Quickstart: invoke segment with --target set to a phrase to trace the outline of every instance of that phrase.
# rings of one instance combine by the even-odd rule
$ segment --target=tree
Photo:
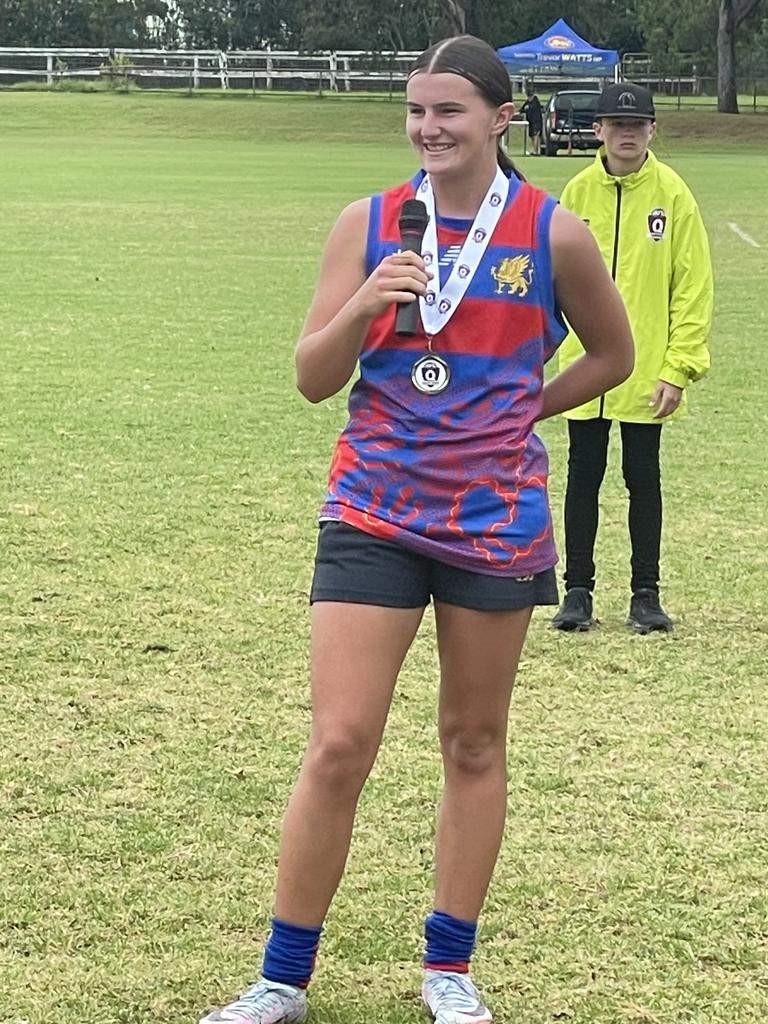
[[[700,75],[714,75],[716,58],[715,45],[717,26],[717,0],[676,0],[675,4],[659,5],[658,0],[638,0],[638,22],[644,45],[625,49],[645,51],[653,56],[653,69],[658,74],[673,76],[680,74],[690,74],[690,64],[694,62]]]
[[[303,17],[301,47],[308,50],[333,49],[356,49],[372,51],[410,51],[423,49],[438,39],[455,34],[455,26],[451,27],[443,9],[443,0],[430,0],[417,4],[401,0],[305,0],[305,12]]]
[[[0,37],[6,46],[51,47],[139,47],[147,45],[151,38],[148,17],[163,20],[167,14],[167,0],[0,0]]]
[[[303,9],[302,0],[176,0],[171,4],[173,19],[168,24],[169,36],[173,35],[182,40],[186,47],[193,48],[230,50],[235,49],[259,49],[269,46],[280,49],[292,49],[298,47],[301,34]]]
[[[89,44],[93,46],[139,48],[149,45],[152,41],[149,18],[161,21],[167,16],[167,7],[163,0],[81,0],[78,6],[85,15],[83,31],[87,33]]]
[[[463,0],[441,0],[440,5],[443,14],[448,24],[449,34],[454,35],[464,34],[467,30],[467,13],[466,9],[467,5]]]
[[[738,113],[736,74],[736,32],[738,28],[759,5],[762,0],[719,0],[719,11],[717,39],[718,91],[718,111],[728,113]]]

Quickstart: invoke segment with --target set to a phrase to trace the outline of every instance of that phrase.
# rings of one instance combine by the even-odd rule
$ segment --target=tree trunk
[[[735,58],[735,42],[736,20],[733,5],[733,0],[720,0],[717,40],[718,88],[718,111],[726,113],[738,113]]]
[[[441,0],[441,5],[448,19],[452,32],[457,35],[466,33],[466,16],[465,3],[461,0]]]
[[[719,0],[719,16],[717,40],[718,88],[718,111],[728,113],[738,113],[735,52],[736,29],[757,7],[761,0]]]

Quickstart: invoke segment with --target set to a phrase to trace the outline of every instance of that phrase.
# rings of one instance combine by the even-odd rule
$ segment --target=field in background
[[[0,878],[0,1024],[186,1024],[254,976],[269,918],[279,820],[301,753],[307,722],[307,596],[318,508],[333,442],[345,418],[344,396],[310,407],[293,390],[291,350],[310,296],[324,236],[343,203],[403,179],[413,171],[398,103],[335,100],[1,93],[2,161],[0,492]],[[718,291],[713,373],[691,392],[692,417],[665,431],[665,599],[679,626],[672,636],[628,636],[626,508],[615,449],[602,497],[597,632],[580,638],[552,634],[544,611],[535,615],[512,710],[509,830],[482,925],[476,972],[500,1023],[762,1024],[768,999],[768,779],[765,652],[768,629],[764,350],[767,331],[768,207],[764,197],[768,118],[665,113],[656,151],[684,174],[699,198],[713,241]],[[429,615],[405,667],[379,763],[365,792],[347,876],[330,916],[312,1000],[317,1024],[415,1022],[421,918],[428,909],[434,810],[440,776],[434,725],[436,663]],[[559,529],[565,466],[565,426],[560,420],[541,426],[551,454],[553,504]],[[520,160],[533,181],[557,193],[584,157]]]

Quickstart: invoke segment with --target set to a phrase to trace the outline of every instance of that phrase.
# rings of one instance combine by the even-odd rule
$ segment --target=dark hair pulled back
[[[409,78],[418,72],[433,73],[451,73],[461,76],[473,84],[493,108],[512,101],[511,83],[507,70],[493,48],[486,42],[472,35],[460,35],[439,41],[420,54],[410,71]],[[503,148],[499,139],[497,146],[497,160],[503,171],[512,173],[521,180],[526,180]]]

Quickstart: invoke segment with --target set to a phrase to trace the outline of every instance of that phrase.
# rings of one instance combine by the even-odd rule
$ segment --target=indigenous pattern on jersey
[[[328,493],[320,513],[458,568],[489,574],[525,576],[548,569],[557,563],[547,491],[548,463],[545,448],[532,429],[540,410],[544,366],[567,333],[554,299],[548,230],[556,200],[513,177],[505,209],[463,300],[444,329],[432,339],[433,352],[450,365],[450,383],[444,391],[425,395],[415,388],[410,377],[414,362],[428,352],[424,330],[411,338],[395,335],[395,305],[372,322],[360,355],[360,375],[349,396],[349,420],[340,437],[331,467]],[[369,274],[383,258],[399,250],[398,218],[403,201],[412,198],[423,177],[422,172],[410,182],[372,198],[366,257]],[[451,272],[470,223],[438,219],[439,272],[443,283]]]

